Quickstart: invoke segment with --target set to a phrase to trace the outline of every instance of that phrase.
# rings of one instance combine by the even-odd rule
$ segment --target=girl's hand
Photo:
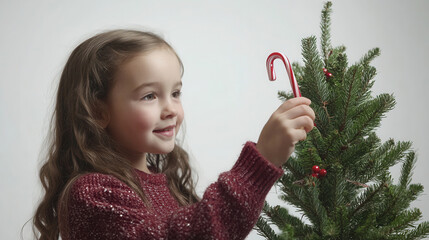
[[[314,126],[315,114],[312,108],[309,107],[312,101],[304,97],[297,97],[285,101],[271,116],[265,125],[260,134],[256,147],[260,154],[275,165],[279,167],[285,163],[293,152],[296,144],[298,141],[305,140],[308,132],[312,130]]]

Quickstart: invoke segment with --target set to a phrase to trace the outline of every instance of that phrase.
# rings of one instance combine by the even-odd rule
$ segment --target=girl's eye
[[[181,96],[182,92],[180,91],[176,91],[178,92],[174,92],[173,95],[178,98]]]
[[[153,100],[154,98],[154,94],[149,94],[147,95],[140,99],[143,100]]]

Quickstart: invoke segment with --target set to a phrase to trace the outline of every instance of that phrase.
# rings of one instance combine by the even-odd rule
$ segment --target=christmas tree
[[[377,69],[369,64],[380,52],[378,48],[371,49],[356,63],[349,66],[344,46],[331,47],[330,24],[331,2],[327,2],[322,10],[321,23],[321,52],[317,48],[316,36],[302,39],[302,50],[304,66],[294,63],[293,67],[302,95],[312,100],[311,106],[316,114],[316,128],[309,132],[306,139],[296,144],[294,153],[283,166],[285,173],[276,183],[281,189],[280,198],[289,204],[295,206],[302,217],[293,216],[282,206],[270,206],[266,201],[255,228],[259,235],[271,239],[421,239],[429,234],[429,222],[416,223],[422,218],[421,211],[416,208],[410,209],[410,205],[423,191],[423,185],[411,183],[412,170],[416,160],[415,153],[411,148],[411,142],[396,142],[392,139],[382,143],[373,130],[379,125],[385,113],[394,108],[395,100],[392,94],[381,94],[375,97],[370,96]],[[389,168],[397,164],[402,164],[399,180],[397,182],[392,179]],[[284,101],[293,97],[292,93],[279,91],[279,98]],[[282,231],[277,235],[269,224],[274,224]]]

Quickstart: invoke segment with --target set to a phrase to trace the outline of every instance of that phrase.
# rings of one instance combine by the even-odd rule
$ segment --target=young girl
[[[183,66],[179,57],[168,43],[154,33],[120,29],[100,33],[81,43],[71,54],[63,70],[59,84],[56,105],[51,124],[53,133],[47,160],[40,170],[40,179],[46,192],[34,216],[35,233],[38,239],[138,239],[244,239],[253,228],[261,211],[266,196],[272,186],[283,174],[281,166],[289,158],[297,142],[304,139],[313,126],[314,112],[309,106],[310,100],[303,97],[291,99],[282,104],[271,116],[261,132],[257,144],[251,141],[245,143],[240,155],[232,169],[221,174],[216,182],[209,186],[201,199],[196,195],[187,152],[176,143],[176,136],[184,117],[180,98],[182,83]]]

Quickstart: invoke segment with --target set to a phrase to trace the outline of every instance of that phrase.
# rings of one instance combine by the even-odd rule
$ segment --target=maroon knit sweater
[[[142,188],[152,205],[154,209],[147,209],[137,194],[128,186],[113,176],[96,173],[86,174],[77,179],[72,187],[66,214],[59,213],[60,228],[60,234],[63,240],[110,239],[244,239],[250,232],[255,224],[262,209],[265,198],[275,181],[283,175],[283,170],[265,159],[257,150],[254,142],[248,141],[244,146],[238,159],[231,170],[220,174],[218,180],[207,188],[200,202],[181,207],[169,191],[165,174],[159,173],[150,174],[137,170]]]

